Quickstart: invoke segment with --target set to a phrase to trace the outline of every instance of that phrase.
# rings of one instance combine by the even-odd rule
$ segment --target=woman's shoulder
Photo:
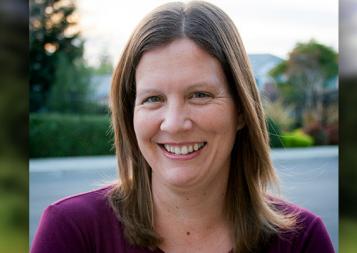
[[[296,219],[299,224],[304,224],[306,225],[310,223],[319,218],[320,217],[308,209],[288,201],[281,198],[271,198],[271,204],[274,208],[275,209],[284,214],[288,215],[292,215],[297,218]]]
[[[123,247],[125,243],[123,238],[121,225],[111,208],[107,200],[107,195],[112,187],[107,187],[67,197],[59,200],[48,206],[43,213],[34,239],[31,252],[35,253],[52,252],[91,252],[95,249],[101,249],[101,252],[114,252]]]
[[[280,232],[271,243],[271,250],[268,252],[284,252],[288,253],[303,252],[323,252],[330,253],[334,252],[331,240],[325,225],[320,217],[313,212],[305,208],[287,201],[279,199],[280,200],[275,199],[273,202],[274,207],[280,212],[295,218],[295,227],[287,231]]]
[[[121,229],[121,225],[110,205],[108,199],[108,195],[113,186],[107,186],[98,189],[65,197],[49,205],[45,210],[41,219],[41,221],[46,220],[51,220],[53,224],[60,223],[67,224],[67,228],[79,229],[88,233],[94,233],[99,231],[99,229],[103,227],[103,224],[107,224],[108,231],[111,229],[117,232]]]
[[[111,210],[107,201],[107,196],[113,186],[107,186],[101,188],[86,192],[80,193],[73,195],[60,199],[53,203],[48,206],[47,209],[54,209],[58,212],[64,213],[67,215],[71,214],[73,215],[80,214],[81,216],[85,214],[87,215],[94,214],[98,212]]]

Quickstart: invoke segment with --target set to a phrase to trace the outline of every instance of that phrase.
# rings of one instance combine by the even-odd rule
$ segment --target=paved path
[[[336,250],[338,243],[338,147],[320,147],[318,148],[294,149],[273,149],[271,156],[275,166],[281,179],[282,193],[288,199],[293,202],[308,209],[321,216],[326,225]],[[30,160],[30,240],[32,241],[35,232],[42,212],[46,206],[58,199],[69,195],[78,193],[101,187],[115,180],[116,176],[116,162],[114,156],[102,156],[98,157],[63,158],[57,159],[36,159]]]

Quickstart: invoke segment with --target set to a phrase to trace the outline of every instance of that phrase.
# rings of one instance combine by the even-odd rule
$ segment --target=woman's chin
[[[196,185],[197,187],[197,183],[201,180],[199,180],[199,175],[196,174],[198,173],[193,173],[189,171],[184,171],[188,169],[182,168],[178,168],[174,169],[171,169],[171,171],[164,174],[160,181],[162,181],[159,183],[162,183],[169,187],[171,187],[174,189],[181,189],[186,190]]]

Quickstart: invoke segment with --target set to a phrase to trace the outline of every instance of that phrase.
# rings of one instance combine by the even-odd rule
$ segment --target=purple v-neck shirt
[[[117,219],[113,211],[110,207],[105,196],[110,188],[106,187],[101,189],[77,195],[60,200],[49,206],[43,214],[31,248],[31,253],[154,253],[148,249],[132,246],[126,241],[123,235],[122,225]],[[277,236],[272,239],[268,247],[264,252],[269,253],[333,253],[334,251],[332,244],[326,229],[320,218],[306,210],[287,203],[285,208],[292,210],[299,211],[299,221],[301,229],[297,231],[285,234],[283,238]],[[163,253],[159,248],[155,253]]]

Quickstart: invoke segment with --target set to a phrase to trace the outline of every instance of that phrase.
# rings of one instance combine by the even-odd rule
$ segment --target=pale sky
[[[306,42],[313,38],[319,42],[338,50],[338,0],[271,0],[267,1],[261,0],[207,0],[222,9],[232,18],[236,25],[248,53],[270,53],[286,59],[288,52],[292,50],[297,42]],[[154,8],[169,1],[165,0],[128,0],[124,1],[118,0],[77,0],[82,34],[86,41],[85,48],[85,57],[91,65],[97,64],[100,53],[105,52],[110,54],[115,64],[125,44],[134,28],[143,17]],[[355,0],[343,0],[347,1],[357,1]]]

